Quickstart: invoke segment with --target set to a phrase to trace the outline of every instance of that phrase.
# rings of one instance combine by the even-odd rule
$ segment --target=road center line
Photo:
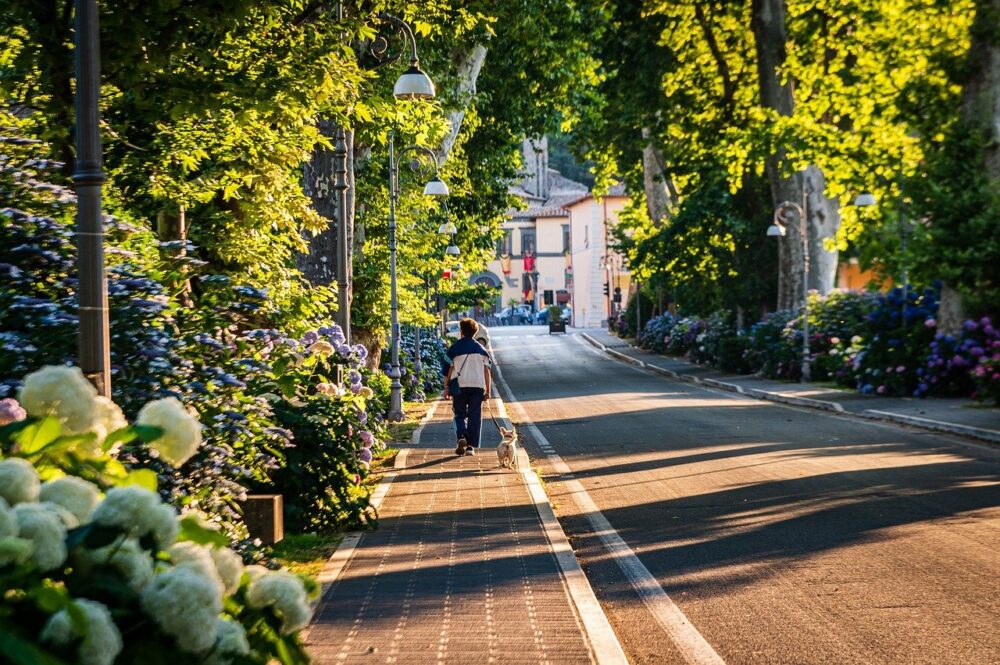
[[[619,566],[639,596],[688,663],[702,665],[724,665],[724,661],[692,624],[664,590],[656,579],[612,526],[582,485],[579,480],[570,478],[571,470],[558,454],[546,452],[546,457],[555,472],[563,476],[565,487],[589,522],[595,534],[600,538],[606,549]],[[499,367],[495,363],[493,372],[497,381],[506,397],[506,401],[518,416],[519,424],[527,428],[533,438],[541,447],[552,449],[551,444],[531,420],[523,406],[518,402],[505,380]]]

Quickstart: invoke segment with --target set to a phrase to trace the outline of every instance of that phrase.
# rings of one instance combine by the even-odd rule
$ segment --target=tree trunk
[[[809,166],[805,172],[812,189],[807,197],[809,221],[810,245],[809,288],[825,296],[835,287],[839,256],[837,249],[828,249],[825,241],[836,237],[840,225],[839,202],[825,196],[826,183],[822,170],[815,166]]]
[[[643,152],[643,159],[644,191],[646,199],[647,212],[653,224],[658,227],[662,225],[669,215],[671,209],[677,202],[677,195],[665,166],[665,161],[649,128],[642,128],[642,137],[646,143]]]
[[[972,38],[967,58],[968,75],[964,82],[962,97],[962,114],[965,121],[980,129],[988,141],[984,151],[984,164],[991,180],[1000,182],[1000,31],[997,27],[997,22],[1000,18],[1000,0],[978,0],[976,4],[976,17],[971,30]]]
[[[476,45],[471,49],[457,53],[452,57],[458,82],[456,92],[456,96],[458,104],[457,108],[448,112],[450,127],[449,133],[445,137],[437,151],[439,161],[443,164],[447,159],[459,135],[464,117],[471,101],[475,94],[478,77],[486,58],[487,50],[485,46]]]
[[[964,121],[980,132],[985,141],[983,152],[983,166],[993,188],[1000,191],[1000,34],[996,26],[1000,11],[1000,0],[979,0],[976,4],[976,16],[971,30],[972,38],[966,61],[968,69],[963,85],[961,113]],[[947,334],[958,333],[965,316],[961,293],[945,284],[941,291],[939,310],[939,330]]]
[[[825,196],[825,179],[819,166],[810,166],[805,171],[786,176],[787,150],[780,145],[767,159],[766,168],[774,205],[789,202],[808,205],[807,225],[810,253],[809,287],[826,294],[833,288],[838,254],[825,250],[824,239],[835,235],[840,223],[838,202]],[[755,38],[759,86],[762,106],[784,116],[791,116],[794,111],[794,92],[790,81],[782,81],[781,70],[785,63],[787,39],[784,0],[753,0],[751,25]],[[793,309],[800,306],[804,298],[802,241],[798,224],[789,224],[786,235],[779,240],[779,264],[778,309]],[[804,202],[807,180],[812,190]]]
[[[311,198],[313,208],[329,222],[326,228],[307,239],[309,247],[307,253],[298,256],[298,266],[307,280],[314,285],[329,285],[336,280],[337,227],[336,192],[334,188],[335,178],[335,163],[333,150],[317,148],[306,168],[304,192]],[[337,130],[336,125],[329,119],[321,118],[318,122],[318,126],[323,136],[333,141]]]
[[[383,333],[366,328],[358,328],[353,330],[355,344],[363,344],[369,353],[365,363],[367,368],[372,371],[378,371],[384,339]]]

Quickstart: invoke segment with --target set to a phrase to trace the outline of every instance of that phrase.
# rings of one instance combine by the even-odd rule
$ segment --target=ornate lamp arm
[[[404,40],[409,42],[411,53],[411,64],[418,64],[418,56],[415,36],[412,29],[407,22],[389,13],[379,13],[378,18],[395,26],[404,34]]]

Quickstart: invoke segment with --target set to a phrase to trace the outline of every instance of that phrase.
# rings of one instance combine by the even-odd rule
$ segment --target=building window
[[[562,249],[563,253],[570,252],[571,250],[571,244],[570,225],[566,224],[562,224],[562,242],[563,246]]]
[[[590,246],[589,239],[590,241],[589,234],[589,226],[585,225],[584,228],[584,244],[585,248]]]
[[[512,252],[512,230],[505,230],[502,238],[497,241],[497,255],[498,257],[506,255],[509,256]]]
[[[545,306],[550,306],[554,304],[554,290],[543,290],[543,300]]]
[[[536,242],[535,229],[521,229],[521,255],[527,254],[536,255]]]

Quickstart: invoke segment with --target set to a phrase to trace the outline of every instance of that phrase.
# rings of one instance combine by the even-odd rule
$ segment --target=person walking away
[[[488,353],[474,338],[478,329],[478,324],[472,318],[463,318],[460,322],[461,338],[448,349],[447,353],[450,363],[445,373],[444,397],[452,399],[452,404],[457,437],[456,455],[473,455],[480,444],[483,400],[488,397],[491,387],[490,360]]]

